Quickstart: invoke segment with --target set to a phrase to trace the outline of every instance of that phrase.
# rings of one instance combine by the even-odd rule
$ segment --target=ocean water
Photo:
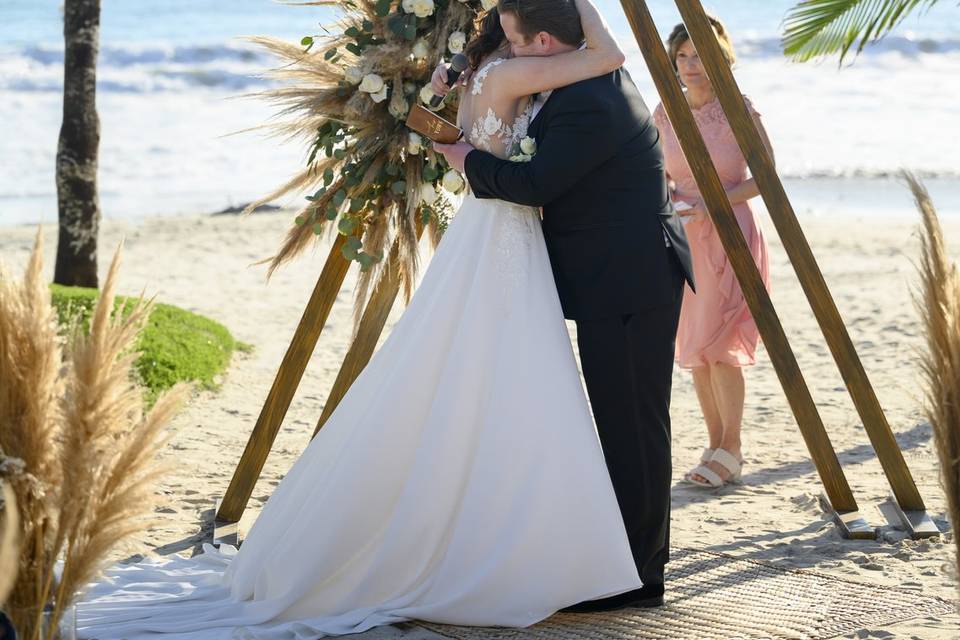
[[[268,121],[274,113],[269,105],[246,95],[269,86],[261,75],[274,61],[241,39],[246,35],[267,35],[294,40],[317,31],[336,16],[331,8],[289,6],[266,0],[103,0],[97,107],[101,116],[100,188],[104,216],[123,217],[209,212],[256,198],[294,174],[305,160],[302,147],[246,130]],[[724,0],[709,7],[724,19],[734,37],[739,57],[735,77],[762,113],[776,152],[778,167],[799,215],[914,216],[909,196],[893,176],[903,167],[922,173],[942,213],[960,215],[960,92],[960,8],[950,1],[909,18],[895,33],[841,70],[834,60],[800,66],[784,60],[778,46],[781,23],[793,0]],[[63,46],[61,0],[0,0],[0,224],[56,221],[54,161],[62,107]],[[628,50],[628,66],[652,108],[659,100],[618,2],[599,0],[602,11]],[[647,2],[663,36],[680,19],[672,0]]]

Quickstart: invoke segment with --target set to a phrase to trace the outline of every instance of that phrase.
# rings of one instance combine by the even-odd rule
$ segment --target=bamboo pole
[[[369,300],[362,317],[357,332],[329,394],[313,434],[315,436],[327,421],[371,358],[397,296],[401,285],[400,268],[400,238],[398,237],[391,248],[386,269]],[[418,241],[423,231],[423,226],[418,225]]]
[[[699,0],[677,0],[677,6],[743,153],[804,292],[809,302],[898,502],[904,510],[925,510],[924,503],[856,351],[775,169],[774,164],[748,111],[730,67],[724,60],[714,32]]]
[[[284,357],[260,414],[226,492],[217,510],[216,519],[225,522],[239,522],[261,473],[267,457],[298,386],[350,266],[350,262],[342,256],[341,250],[348,237],[338,234],[298,326]]]
[[[724,248],[737,277],[812,458],[833,508],[841,514],[856,512],[858,507],[843,472],[775,310],[737,223],[734,213],[685,98],[646,4],[643,0],[620,0],[670,119],[673,125]],[[708,51],[701,54],[701,60],[719,53]],[[867,535],[865,530],[852,535]]]

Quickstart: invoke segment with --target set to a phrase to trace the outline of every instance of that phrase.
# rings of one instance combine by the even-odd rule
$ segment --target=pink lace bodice
[[[748,178],[748,168],[719,101],[716,99],[693,111],[694,117],[706,144],[712,160],[725,187],[729,189],[739,184]],[[677,200],[699,200],[699,191],[682,151],[675,131],[661,103],[654,112],[654,121],[661,134],[667,172],[677,187]],[[760,117],[749,98],[744,96],[745,105],[754,117]]]

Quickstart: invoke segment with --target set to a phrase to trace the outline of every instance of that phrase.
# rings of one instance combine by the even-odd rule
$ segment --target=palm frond
[[[857,55],[870,43],[881,39],[906,18],[910,13],[919,8],[929,9],[939,0],[803,0],[789,10],[784,20],[782,44],[785,55],[796,61],[803,62],[811,59],[839,53],[841,64],[854,46]]]

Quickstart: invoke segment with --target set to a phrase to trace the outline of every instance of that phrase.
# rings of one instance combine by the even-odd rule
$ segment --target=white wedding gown
[[[637,588],[640,582],[573,356],[535,208],[467,196],[444,237],[408,309],[328,421],[272,495],[239,551],[209,547],[192,559],[175,556],[114,568],[88,592],[77,611],[81,638],[215,640],[230,638],[301,639],[362,632],[373,627],[413,619],[460,625],[524,627],[536,623],[564,606]],[[525,135],[530,109],[515,121],[482,108],[469,139],[482,148],[515,142]],[[471,98],[478,102],[483,81],[496,62],[474,75]]]

